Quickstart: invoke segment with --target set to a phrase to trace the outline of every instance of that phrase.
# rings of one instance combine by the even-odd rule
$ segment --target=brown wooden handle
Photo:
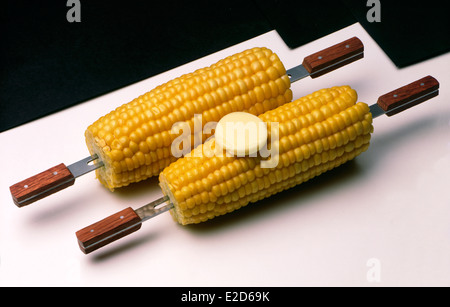
[[[142,220],[133,209],[129,207],[93,224],[82,229],[76,232],[76,236],[81,250],[86,254],[106,245],[129,234],[140,229]]]
[[[19,208],[32,203],[49,195],[59,191],[74,184],[75,178],[66,166],[62,163],[60,164],[11,186],[10,187],[10,191],[14,202]]]
[[[310,74],[311,78],[315,78],[341,67],[364,57],[364,47],[362,42],[356,37],[354,37],[349,39],[325,49],[310,55],[304,58],[302,65],[307,69]]]
[[[377,104],[385,111],[387,116],[391,116],[407,109],[438,95],[439,83],[433,76],[427,76],[416,81],[390,92],[383,95],[378,98]]]

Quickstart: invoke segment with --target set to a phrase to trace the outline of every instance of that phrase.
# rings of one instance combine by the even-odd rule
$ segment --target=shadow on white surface
[[[405,142],[412,137],[416,139],[418,134],[425,134],[434,130],[434,125],[438,118],[437,113],[435,116],[423,117],[407,124],[403,123],[390,130],[385,130],[379,133],[377,133],[376,121],[374,124],[374,132],[372,135],[370,148],[366,153],[362,153],[373,163],[364,166],[365,169],[369,170],[378,164],[383,162],[383,158],[391,151],[404,145],[408,145]],[[396,120],[394,118],[387,120]]]
[[[70,221],[70,217],[78,212],[86,210],[87,205],[92,199],[93,195],[84,191],[81,193],[72,193],[69,195],[51,199],[52,195],[45,199],[29,205],[30,207],[20,208],[19,210],[25,211],[26,210],[35,210],[35,214],[32,214],[28,223],[31,227],[36,227],[45,225],[46,226],[54,221],[60,222],[66,218]],[[80,187],[72,186],[71,189],[80,189]],[[39,207],[39,210],[32,208],[31,207]],[[99,184],[98,182],[94,182],[94,184]],[[63,193],[66,191],[62,191],[59,193]]]
[[[104,262],[117,256],[132,252],[134,249],[144,245],[151,245],[151,242],[155,240],[159,235],[158,233],[154,232],[147,232],[147,234],[139,236],[130,236],[121,240],[119,239],[116,244],[111,244],[111,246],[105,247],[93,253],[89,260],[94,264],[97,263]]]

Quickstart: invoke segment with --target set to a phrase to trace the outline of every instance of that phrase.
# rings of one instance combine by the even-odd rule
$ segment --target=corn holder
[[[237,111],[242,111],[257,115],[280,106],[292,100],[291,82],[307,77],[315,78],[363,57],[364,47],[362,43],[356,36],[345,41],[305,57],[302,64],[286,71],[278,56],[267,48],[253,48],[221,60],[212,66],[187,74],[161,85],[104,116],[88,127],[85,134],[90,156],[68,166],[62,163],[11,186],[10,190],[14,203],[19,207],[25,206],[74,184],[75,178],[94,170],[101,183],[111,190],[158,175],[166,167],[177,159],[171,153],[171,144],[178,135],[170,131],[175,122],[184,122],[189,124],[193,136],[196,119],[193,114],[201,114],[203,119],[202,127],[208,122],[217,121],[226,114]],[[199,141],[204,142],[207,136]]]
[[[176,222],[183,225],[202,222],[227,213],[297,185],[336,167],[354,158],[367,149],[373,132],[372,119],[384,114],[391,116],[438,95],[439,83],[435,78],[428,76],[379,97],[377,103],[371,106],[357,101],[357,92],[348,86],[335,87],[318,91],[257,116],[269,126],[273,123],[278,123],[277,141],[272,144],[278,149],[278,164],[270,169],[259,166],[264,159],[259,156],[249,157],[217,156],[207,151],[214,150],[214,137],[197,147],[188,155],[172,163],[159,174],[160,185],[164,196],[157,200],[136,210],[129,207],[76,232],[79,246],[84,253],[89,253],[139,229],[144,221],[169,210]],[[268,133],[267,144],[271,143],[273,135]]]

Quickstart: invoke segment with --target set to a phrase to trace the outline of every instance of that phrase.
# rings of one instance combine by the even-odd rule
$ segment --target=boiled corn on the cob
[[[262,157],[232,157],[225,155],[218,155],[206,151],[214,150],[214,137],[197,147],[187,156],[174,162],[160,173],[160,184],[164,194],[169,196],[174,208],[170,211],[175,220],[181,224],[199,223],[230,212],[306,181],[355,157],[368,148],[371,134],[373,131],[372,116],[366,103],[357,103],[357,93],[347,85],[319,91],[264,113],[258,116],[268,125],[269,139],[276,136],[270,135],[270,124],[277,121],[279,129],[273,146],[277,146],[278,164],[275,168],[261,168]]]
[[[85,133],[86,142],[91,155],[97,154],[106,166],[96,170],[97,177],[110,190],[157,175],[167,166],[176,160],[171,151],[171,144],[181,133],[171,133],[171,127],[178,122],[188,122],[192,135],[194,131],[194,114],[202,114],[202,127],[209,122],[218,120],[229,112],[242,111],[258,115],[282,105],[292,100],[292,93],[290,89],[290,80],[282,63],[276,54],[266,48],[254,48],[226,58],[209,67],[182,76],[157,87],[143,95],[105,115],[88,127]],[[201,142],[205,141],[208,135],[202,135]],[[194,137],[187,141],[193,146]]]

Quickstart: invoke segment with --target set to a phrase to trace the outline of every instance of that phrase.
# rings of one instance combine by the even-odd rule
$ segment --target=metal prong
[[[95,154],[92,156],[90,156],[83,159],[68,166],[67,167],[73,175],[76,178],[92,171],[105,165],[104,164],[101,160],[98,160],[98,156],[99,155]],[[96,161],[92,164],[88,164],[93,161]]]
[[[143,222],[149,219],[167,211],[173,208],[174,207],[170,200],[169,196],[164,196],[146,205],[135,210],[136,214],[141,218],[142,222]],[[159,207],[158,206],[164,203],[168,203],[163,206]]]
[[[293,67],[287,70],[286,73],[290,79],[290,83],[295,82],[306,77],[310,75],[310,74],[302,64],[299,65],[294,67]]]
[[[369,108],[372,115],[372,118],[376,118],[377,117],[385,114],[385,111],[376,103],[372,105]]]

